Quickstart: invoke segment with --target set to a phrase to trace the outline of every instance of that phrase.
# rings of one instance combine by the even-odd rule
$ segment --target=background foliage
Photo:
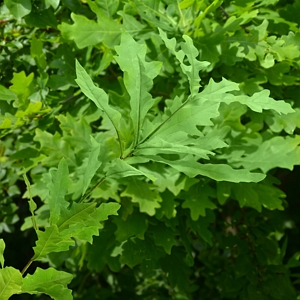
[[[299,182],[300,72],[300,1],[254,0],[219,1],[191,0],[176,1],[166,0],[96,1],[58,0],[5,0],[0,9],[1,50],[0,121],[0,176],[1,180],[0,241],[0,299],[153,299],[300,299]]]

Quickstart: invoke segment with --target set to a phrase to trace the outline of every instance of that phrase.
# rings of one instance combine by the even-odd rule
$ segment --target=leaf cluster
[[[1,181],[0,242],[0,300],[30,294],[33,300],[45,294],[55,299],[297,299],[299,292],[299,243],[295,238],[299,227],[298,202],[286,196],[284,187],[285,179],[300,164],[299,137],[299,91],[300,45],[299,22],[295,15],[300,3],[274,0],[221,1],[185,0],[181,1],[153,0],[110,1],[6,0],[0,7],[0,29],[2,37],[0,59],[2,66],[0,93],[0,177]],[[33,245],[22,252],[22,267],[11,253],[13,241],[21,238]]]

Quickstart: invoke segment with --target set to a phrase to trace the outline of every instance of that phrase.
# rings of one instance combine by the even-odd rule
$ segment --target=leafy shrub
[[[300,217],[289,212],[289,201],[279,184],[285,173],[281,169],[291,170],[300,163],[299,136],[299,95],[300,43],[299,22],[294,17],[300,3],[274,0],[220,1],[184,0],[180,2],[152,0],[113,1],[5,0],[1,7],[1,58],[2,70],[0,92],[1,231],[4,237],[0,241],[0,299],[35,297],[63,299],[299,299],[299,242],[291,242]]]

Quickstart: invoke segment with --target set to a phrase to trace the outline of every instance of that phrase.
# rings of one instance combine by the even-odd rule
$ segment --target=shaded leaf
[[[197,221],[200,215],[201,216],[205,216],[206,214],[206,209],[211,209],[211,210],[216,208],[216,205],[209,199],[216,197],[215,192],[212,188],[207,185],[204,185],[198,184],[193,186],[187,191],[189,192],[183,192],[181,195],[182,198],[185,199],[182,205],[183,208],[188,208],[190,209],[191,217],[193,221]]]

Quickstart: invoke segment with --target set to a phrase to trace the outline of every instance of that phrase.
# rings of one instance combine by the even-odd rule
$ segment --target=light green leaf
[[[41,147],[40,151],[47,156],[43,160],[43,164],[50,166],[57,166],[63,157],[67,160],[68,164],[73,167],[77,167],[77,164],[74,151],[71,147],[70,144],[65,141],[57,131],[54,135],[50,133],[37,128],[35,134],[34,140],[40,143]]]
[[[284,114],[293,113],[294,111],[291,107],[289,103],[287,103],[282,100],[275,100],[269,97],[271,91],[267,90],[263,90],[261,91],[256,93],[250,97],[244,96],[238,96],[237,99],[240,103],[247,105],[248,107],[254,111],[258,112],[262,112],[264,110],[274,110],[280,114]],[[226,99],[225,102],[227,102]]]
[[[144,142],[148,141],[152,143],[153,137],[159,138],[167,141],[171,139],[174,134],[178,134],[180,132],[184,132],[183,136],[187,136],[188,134],[192,136],[201,136],[203,135],[197,127],[198,126],[209,126],[213,125],[211,119],[217,117],[219,114],[218,110],[219,106],[219,103],[212,103],[207,101],[199,105],[195,105],[195,102],[186,102],[179,107],[162,123],[148,135],[148,137],[144,139]]]
[[[59,252],[68,250],[70,246],[74,245],[74,240],[70,239],[70,237],[68,237],[60,235],[58,227],[55,225],[50,226],[52,227],[46,227],[44,232],[39,230],[37,232],[38,239],[36,242],[36,246],[33,248],[35,253],[32,259],[33,261],[36,260],[40,260],[44,258],[50,253],[55,252]]]
[[[20,271],[12,267],[6,267],[2,269],[0,269],[0,299],[6,300],[10,298],[12,295],[17,294],[21,292],[22,285],[23,283],[23,279],[21,274]]]
[[[183,50],[176,51],[175,46],[176,48],[176,42],[175,38],[168,39],[166,33],[159,29],[160,35],[168,49],[174,54],[179,61],[181,68],[183,72],[188,78],[190,85],[190,90],[192,97],[199,93],[199,88],[201,87],[200,82],[199,71],[204,70],[210,64],[207,62],[201,62],[197,60],[199,53],[197,49],[193,44],[192,39],[188,36],[183,36],[185,43],[181,43],[181,49]],[[184,62],[184,57],[186,56],[188,60],[190,65],[186,65]]]
[[[61,209],[69,207],[69,202],[65,201],[65,196],[67,193],[70,183],[68,167],[66,160],[62,158],[58,166],[58,170],[50,170],[51,177],[51,181],[48,186],[50,195],[48,201],[49,206],[50,210],[50,220],[51,224],[56,224],[60,216]]]
[[[157,28],[161,28],[164,30],[173,32],[174,28],[178,26],[177,20],[174,19],[169,16],[166,11],[162,8],[161,1],[159,0],[131,0],[131,4],[138,13],[142,19],[149,23],[151,27]]]
[[[31,11],[32,6],[31,5],[31,1],[29,0],[4,0],[4,3],[6,6],[14,16],[15,17],[18,19],[19,19],[30,13]]]
[[[148,92],[153,85],[153,79],[159,74],[161,66],[161,62],[146,62],[145,57],[147,49],[146,44],[139,44],[127,33],[123,33],[121,37],[121,42],[120,46],[116,46],[115,49],[118,55],[114,57],[124,73],[124,83],[130,97],[131,110],[130,114],[133,124],[135,138],[134,141],[134,147],[139,142],[139,138],[144,119],[148,111],[153,105],[155,101]]]
[[[195,1],[196,0],[184,0],[179,3],[179,8],[181,9],[185,9],[193,5]]]
[[[43,70],[47,67],[47,62],[45,58],[45,55],[43,51],[43,42],[35,37],[36,36],[33,36],[31,41],[31,45],[30,50],[31,57],[35,59],[38,66]]]
[[[16,100],[17,98],[17,96],[15,92],[8,89],[1,85],[0,86],[0,100],[10,101],[12,100]]]
[[[115,109],[109,105],[108,96],[103,89],[96,87],[90,77],[85,70],[77,60],[76,63],[76,69],[77,79],[75,80],[81,89],[83,93],[95,103],[97,107],[104,111],[112,123],[117,133],[120,140],[122,136],[119,127],[119,122],[121,118],[121,114]]]
[[[155,209],[160,207],[159,201],[160,203],[162,200],[159,194],[155,191],[150,189],[148,184],[144,181],[141,181],[134,178],[131,178],[131,180],[128,180],[126,184],[127,185],[126,189],[122,194],[122,196],[127,196],[131,198],[133,203],[138,203],[140,208],[140,212],[144,212],[151,216],[155,215]]]
[[[166,154],[178,153],[179,154],[192,154],[204,159],[209,159],[209,155],[214,155],[214,153],[208,150],[203,149],[194,143],[196,141],[192,139],[188,139],[181,141],[177,138],[177,142],[174,138],[174,142],[170,142],[165,139],[163,139],[158,136],[154,136],[150,141],[145,142],[138,146],[136,150],[134,151],[135,155],[153,155],[165,153]],[[177,136],[175,132],[171,139]],[[179,144],[180,141],[184,144]]]
[[[118,158],[114,160],[113,161],[107,173],[106,174],[107,177],[118,178],[123,178],[131,176],[144,176],[148,178],[153,181],[155,181],[156,177],[146,172],[141,171],[138,169],[130,165],[125,161],[121,159]]]
[[[58,6],[60,2],[60,0],[45,0],[46,5],[54,7],[52,8],[55,9],[58,7]]]
[[[238,102],[246,105],[252,110],[260,113],[264,110],[274,110],[280,114],[284,114],[293,113],[294,111],[289,104],[281,100],[276,101],[268,96],[271,94],[268,90],[263,90],[254,94],[250,97],[245,95],[234,96],[234,95],[226,92],[238,90],[238,85],[223,78],[222,81],[217,83],[211,78],[208,85],[205,88],[203,92],[201,92],[197,98],[201,100],[206,99],[210,102],[223,102],[227,104],[234,102]]]
[[[92,1],[88,0],[88,3],[92,10],[96,13],[96,11],[95,6],[96,6],[101,9],[101,10],[107,17],[111,19],[114,14],[115,14],[117,10],[119,5],[119,1],[117,0],[96,0],[94,4]],[[101,18],[101,14],[99,17]]]
[[[99,235],[99,229],[103,228],[103,226],[100,222],[107,220],[108,216],[113,215],[117,215],[117,212],[120,207],[119,203],[102,203],[99,207],[95,208],[95,203],[73,203],[70,209],[64,209],[58,222],[58,228],[61,236],[67,240],[71,237],[77,238],[83,241],[87,241],[92,244],[92,239],[93,235]]]
[[[245,154],[243,157],[237,158],[233,158],[235,165],[242,166],[250,170],[261,169],[265,173],[274,168],[278,167],[287,169],[292,170],[295,165],[299,165],[300,161],[300,150],[299,146],[300,142],[300,136],[290,137],[277,136],[265,141],[260,144],[257,150],[249,154]]]
[[[28,97],[34,92],[33,81],[34,77],[34,73],[30,73],[27,77],[24,71],[22,71],[18,73],[13,73],[12,84],[9,88],[12,91],[17,94],[18,98],[17,103],[15,103],[15,107],[16,106],[20,109],[25,110],[27,107],[30,101]]]
[[[283,129],[286,133],[290,134],[294,134],[293,133],[296,128],[296,127],[300,128],[300,110],[299,108],[295,108],[295,112],[285,115],[281,115],[274,112],[274,115],[268,116],[266,116],[266,122],[269,126],[272,131],[278,133],[282,131]]]
[[[29,209],[31,213],[32,216],[31,217],[33,226],[35,230],[38,230],[37,224],[35,218],[35,211],[37,207],[37,206],[33,199],[32,200],[31,186],[26,174],[25,172],[23,175],[24,179],[27,189],[29,197]]]
[[[72,295],[72,291],[67,288],[67,286],[71,281],[73,279],[73,275],[62,271],[59,271],[55,269],[50,267],[51,268],[45,269],[37,268],[33,275],[28,274],[23,280],[24,284],[23,282],[22,292],[32,294],[44,294],[49,295],[52,299],[59,300],[71,300],[73,299]]]
[[[4,257],[5,243],[3,239],[0,239],[0,262],[1,268],[4,268],[4,261],[5,261]]]
[[[93,235],[99,235],[99,229],[103,228],[103,226],[100,222],[107,220],[108,216],[113,215],[117,215],[117,212],[120,207],[119,203],[103,203],[97,209],[95,203],[76,203],[74,202],[70,209],[62,208],[60,218],[56,224],[50,227],[46,227],[45,231],[37,231],[38,239],[34,248],[35,254],[32,260],[39,260],[43,258],[51,252],[59,252],[68,250],[70,246],[74,245],[74,238],[91,243]]]
[[[119,41],[122,26],[110,19],[103,13],[100,19],[99,16],[100,13],[98,10],[98,22],[93,21],[88,19],[82,15],[71,14],[71,17],[75,24],[70,25],[64,22],[60,25],[58,27],[64,37],[70,40],[74,40],[79,49],[98,44],[101,42],[105,43],[108,47],[113,48]]]
[[[101,161],[98,161],[98,157],[100,153],[100,145],[91,135],[90,137],[92,146],[89,155],[85,173],[83,177],[83,184],[82,195],[84,195],[91,181],[97,170],[98,170],[102,163]]]
[[[266,175],[259,173],[252,173],[247,170],[243,169],[233,169],[231,166],[223,164],[201,164],[195,161],[192,156],[188,155],[183,158],[176,160],[168,160],[158,156],[152,156],[148,155],[147,157],[151,160],[167,164],[190,177],[194,177],[200,175],[208,177],[217,181],[242,182],[258,182],[264,179]]]

